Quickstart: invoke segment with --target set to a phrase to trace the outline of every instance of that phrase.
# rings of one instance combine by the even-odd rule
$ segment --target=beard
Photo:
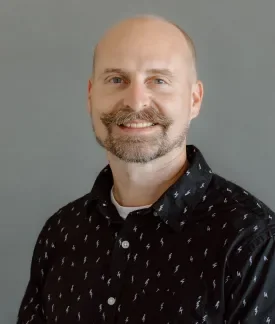
[[[168,131],[172,124],[172,120],[161,114],[157,109],[149,107],[139,112],[136,112],[129,108],[122,109],[117,112],[102,115],[101,120],[107,130],[107,136],[103,141],[96,133],[94,125],[93,126],[97,143],[102,147],[120,159],[128,163],[147,163],[163,156],[167,154],[177,147],[181,147],[185,143],[189,127],[189,122],[184,126],[182,132],[175,138],[173,140],[169,139]],[[115,136],[112,131],[112,126],[130,123],[135,120],[140,120],[158,125],[150,127],[158,127],[159,129],[152,135],[125,135]]]

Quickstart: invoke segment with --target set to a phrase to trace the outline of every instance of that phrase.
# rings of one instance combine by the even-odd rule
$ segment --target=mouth
[[[125,133],[129,135],[131,134],[136,135],[148,135],[155,132],[156,129],[161,125],[154,123],[142,121],[132,121],[128,123],[116,124],[116,125],[120,132]]]
[[[138,129],[142,129],[156,126],[158,124],[147,122],[131,122],[133,123],[128,123],[120,124],[116,125],[119,126],[121,128]]]

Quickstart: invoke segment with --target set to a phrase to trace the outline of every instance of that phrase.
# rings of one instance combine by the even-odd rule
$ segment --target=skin
[[[186,156],[186,139],[191,120],[198,116],[201,106],[203,95],[203,83],[194,77],[192,55],[186,39],[179,29],[169,22],[162,19],[151,17],[137,17],[122,21],[106,32],[98,44],[96,50],[96,60],[92,77],[88,83],[88,108],[96,138],[99,144],[106,149],[107,157],[114,177],[114,195],[119,204],[123,206],[142,206],[154,203],[188,168],[188,162]],[[156,126],[140,128],[127,128],[116,125],[125,122],[135,123],[140,122],[154,122]]]

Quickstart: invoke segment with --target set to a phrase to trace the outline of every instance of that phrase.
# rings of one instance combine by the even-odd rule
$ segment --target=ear
[[[87,109],[89,114],[91,114],[91,103],[92,87],[92,82],[90,78],[88,81],[88,96]]]
[[[203,98],[204,92],[203,84],[202,82],[198,80],[197,82],[192,85],[191,94],[191,108],[190,121],[195,118],[199,115]]]

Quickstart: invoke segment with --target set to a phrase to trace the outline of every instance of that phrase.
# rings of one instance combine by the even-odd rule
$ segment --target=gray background
[[[15,323],[18,308],[29,278],[30,262],[36,238],[46,219],[65,204],[89,191],[98,172],[106,163],[105,154],[95,143],[86,106],[87,80],[91,70],[93,46],[104,30],[118,20],[133,14],[150,13],[163,15],[181,25],[194,39],[198,52],[200,77],[205,83],[205,95],[203,109],[199,118],[193,122],[189,142],[199,147],[214,171],[246,188],[275,210],[273,186],[275,182],[275,174],[273,170],[275,163],[274,141],[275,103],[274,83],[275,79],[275,0],[233,0],[229,1],[213,0],[171,1],[157,0],[136,1],[132,0],[101,1],[81,0],[74,1],[64,0],[0,0],[0,150],[1,154],[0,183],[0,247],[1,251],[0,284],[0,323]]]

